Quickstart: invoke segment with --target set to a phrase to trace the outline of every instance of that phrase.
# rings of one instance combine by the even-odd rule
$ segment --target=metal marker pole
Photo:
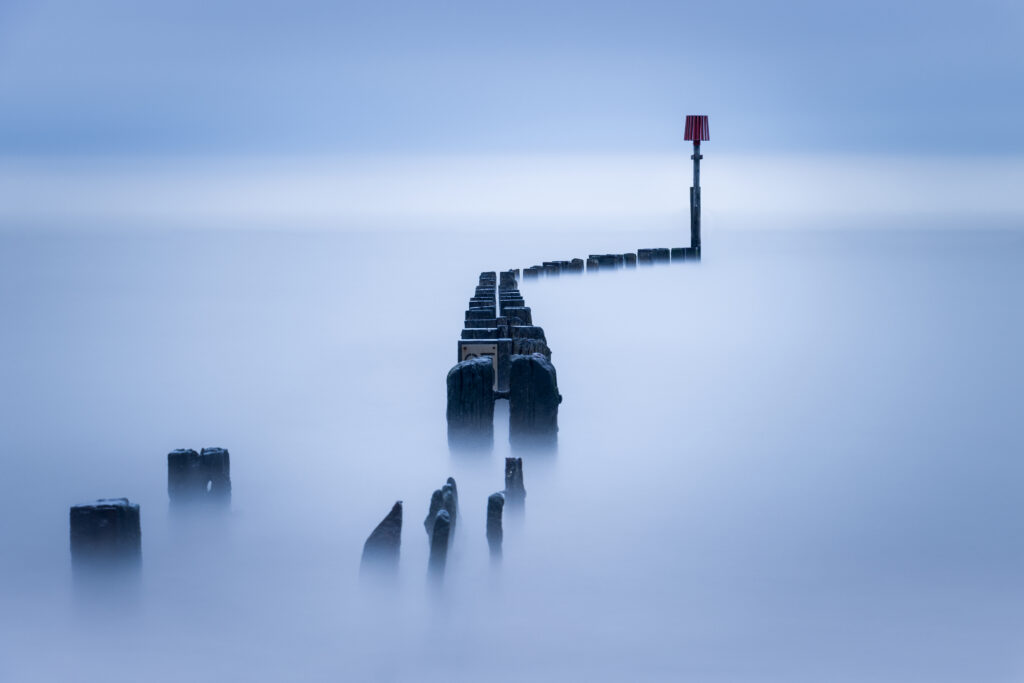
[[[691,157],[693,160],[693,185],[690,191],[691,225],[691,247],[699,253],[701,242],[701,212],[700,195],[699,172],[699,163],[702,156],[700,153],[700,140],[696,138],[693,142],[694,153]]]

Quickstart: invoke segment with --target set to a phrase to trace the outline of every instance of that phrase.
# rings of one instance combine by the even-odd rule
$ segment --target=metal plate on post
[[[459,341],[459,362],[474,358],[483,357],[490,357],[492,362],[494,373],[494,390],[498,391],[498,343],[495,341]]]

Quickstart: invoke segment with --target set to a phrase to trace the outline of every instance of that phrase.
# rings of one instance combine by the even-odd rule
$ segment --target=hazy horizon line
[[[0,159],[0,229],[22,226],[121,224],[258,228],[286,223],[297,228],[345,230],[364,225],[386,228],[516,224],[526,229],[572,228],[577,224],[604,230],[627,222],[647,229],[674,226],[687,216],[692,169],[688,154],[582,155],[523,155],[213,157],[168,159]],[[1024,227],[1024,196],[1015,190],[1024,184],[1024,158],[849,155],[753,155],[717,154],[711,149],[704,151],[702,190],[705,221],[731,229],[752,223],[800,226],[824,221],[851,227],[881,228],[879,218],[895,223],[923,219],[956,225],[965,220],[1002,228]]]

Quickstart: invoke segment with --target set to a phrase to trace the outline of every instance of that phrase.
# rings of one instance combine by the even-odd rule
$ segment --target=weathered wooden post
[[[562,399],[558,392],[555,368],[542,354],[516,355],[511,356],[510,383],[510,420],[509,424],[510,440],[513,447],[550,447],[556,445],[558,428],[557,421],[558,406]]]
[[[440,488],[433,492],[430,502],[427,515],[424,520],[424,525],[428,538],[428,544],[433,536],[433,525],[438,511],[442,510],[442,500],[443,494]]]
[[[140,509],[138,504],[131,504],[127,498],[101,499],[94,502],[72,506],[69,511],[70,533],[70,547],[73,573],[77,579],[90,577],[118,576],[138,572],[141,566],[141,536]]]
[[[432,495],[427,516],[423,522],[429,539],[433,538],[433,526],[438,512],[442,510],[448,512],[450,525],[453,532],[458,514],[458,494],[455,480],[450,476],[443,487],[434,491]]]
[[[552,353],[545,341],[539,339],[519,338],[512,339],[512,354],[521,355],[530,355],[536,353],[543,355],[550,361]]]
[[[460,362],[449,371],[446,381],[447,387],[447,417],[449,446],[457,448],[490,447],[493,442],[493,425],[495,374],[493,361],[488,357],[476,357]]]
[[[693,185],[690,189],[691,239],[691,247],[695,252],[695,258],[699,260],[701,245],[701,206],[699,170],[702,157],[700,153],[700,142],[709,139],[708,115],[687,115],[686,119],[684,140],[693,141]]]
[[[192,503],[212,503],[223,506],[231,505],[230,456],[228,450],[223,448],[205,448],[199,453],[191,449],[178,449],[168,453],[168,493],[172,507]]]
[[[521,306],[509,306],[504,308],[502,312],[504,316],[508,318],[511,324],[528,325],[533,325],[531,307]],[[519,321],[515,324],[513,321]]]
[[[437,512],[432,527],[428,565],[429,574],[436,580],[440,580],[444,573],[449,543],[451,518],[448,512],[442,509]]]
[[[384,574],[392,574],[397,572],[399,562],[403,513],[403,501],[397,501],[389,513],[375,528],[365,542],[361,562],[361,570],[374,569]]]
[[[522,458],[513,457],[505,458],[505,488],[504,493],[509,503],[515,506],[520,506],[524,503],[526,495],[523,476],[523,462]]]
[[[505,504],[505,494],[498,492],[489,496],[487,501],[486,534],[491,557],[493,559],[500,559],[502,552],[503,533],[502,522],[503,509]]]
[[[449,513],[450,519],[451,531],[453,536],[457,521],[458,513],[458,494],[455,480],[451,476],[446,480],[446,484],[442,488],[442,507]]]

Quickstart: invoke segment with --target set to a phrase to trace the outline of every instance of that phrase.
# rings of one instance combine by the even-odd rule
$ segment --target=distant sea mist
[[[33,157],[0,159],[0,230],[44,227],[58,230],[176,228],[310,229],[325,230],[371,229],[432,230],[442,229],[587,230],[670,229],[688,220],[687,189],[692,182],[688,149],[677,155],[518,155],[464,156],[65,158]],[[867,228],[919,227],[938,228],[1020,228],[1024,220],[1024,160],[1015,157],[895,156],[741,156],[715,153],[712,148],[703,154],[704,215],[707,228]]]

